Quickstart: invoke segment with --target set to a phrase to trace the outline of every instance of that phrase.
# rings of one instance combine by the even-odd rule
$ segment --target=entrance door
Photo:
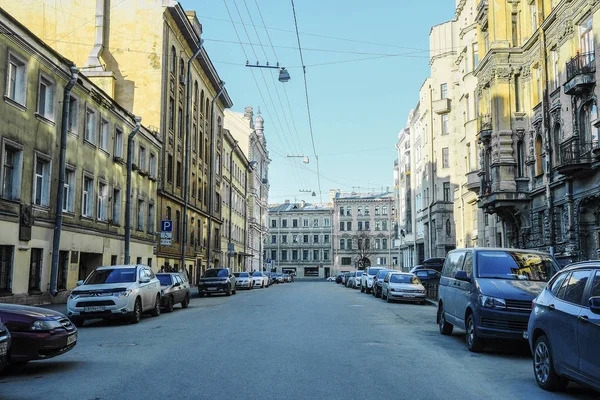
[[[328,278],[330,275],[330,268],[328,267],[326,267],[324,268],[325,278]]]

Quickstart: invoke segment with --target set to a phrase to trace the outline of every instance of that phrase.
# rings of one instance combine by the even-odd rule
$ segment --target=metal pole
[[[70,97],[71,91],[77,80],[79,71],[73,64],[70,68],[71,77],[65,88],[63,100],[63,108],[61,126],[61,143],[59,159],[59,183],[57,187],[56,218],[55,228],[53,234],[53,245],[50,284],[50,293],[54,296],[58,295],[57,287],[58,267],[60,247],[60,239],[62,230],[63,208],[63,191],[65,180],[66,157],[68,130],[68,122],[70,118]]]
[[[210,155],[209,157],[210,161],[209,170],[209,218],[207,252],[207,267],[210,268],[211,258],[212,226],[214,207],[213,201],[214,195],[214,124],[214,107],[215,103],[224,90],[225,82],[221,81],[221,86],[219,91],[211,102],[211,112],[210,119],[211,117],[210,132],[211,136],[210,149]]]
[[[136,124],[135,127],[128,136],[127,155],[127,172],[126,195],[125,224],[125,256],[124,264],[130,264],[130,251],[131,229],[131,195],[132,189],[131,185],[132,175],[133,151],[133,139],[141,127],[141,122],[142,118],[137,115],[134,119]]]
[[[202,50],[203,40],[201,40],[198,48],[192,57],[187,61],[186,100],[186,138],[185,151],[184,168],[185,172],[184,179],[184,197],[183,220],[183,232],[181,246],[181,268],[185,270],[186,268],[185,263],[187,239],[187,224],[188,220],[187,215],[189,199],[189,164],[190,142],[190,114],[191,70],[191,64],[198,56]]]

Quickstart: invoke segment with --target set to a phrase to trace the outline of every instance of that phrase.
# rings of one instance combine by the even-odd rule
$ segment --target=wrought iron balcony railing
[[[579,54],[577,55],[567,62],[566,65],[567,81],[569,81],[575,77],[582,74],[591,74],[595,73],[596,68],[595,61],[595,52],[589,52],[591,53]]]
[[[492,118],[491,114],[485,114],[487,115],[482,115],[478,117],[478,134],[485,136],[491,134],[492,130]]]

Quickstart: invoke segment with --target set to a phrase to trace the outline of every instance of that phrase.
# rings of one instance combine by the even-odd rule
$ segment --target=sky
[[[396,158],[395,146],[400,131],[406,124],[409,111],[417,105],[420,86],[429,74],[429,33],[432,26],[454,18],[455,2],[451,0],[410,1],[406,0],[385,0],[370,2],[351,0],[294,0],[300,41],[304,63],[300,57],[291,0],[183,0],[182,5],[187,10],[194,10],[203,28],[204,45],[234,103],[232,111],[242,112],[246,106],[252,106],[256,114],[259,108],[265,121],[265,134],[271,162],[269,169],[269,204],[286,201],[328,202],[331,188],[347,192],[393,190],[393,163]],[[245,67],[246,61],[251,64],[274,65],[278,62],[289,71],[291,78],[286,84],[278,82],[278,70]],[[311,120],[309,124],[302,65],[305,65]],[[320,158],[318,176],[315,154]],[[305,164],[302,157],[309,157],[309,163]]]

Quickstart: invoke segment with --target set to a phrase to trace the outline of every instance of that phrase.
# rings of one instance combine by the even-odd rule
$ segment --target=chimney
[[[287,198],[285,201],[285,204],[289,204],[290,202],[289,198],[288,200]]]

